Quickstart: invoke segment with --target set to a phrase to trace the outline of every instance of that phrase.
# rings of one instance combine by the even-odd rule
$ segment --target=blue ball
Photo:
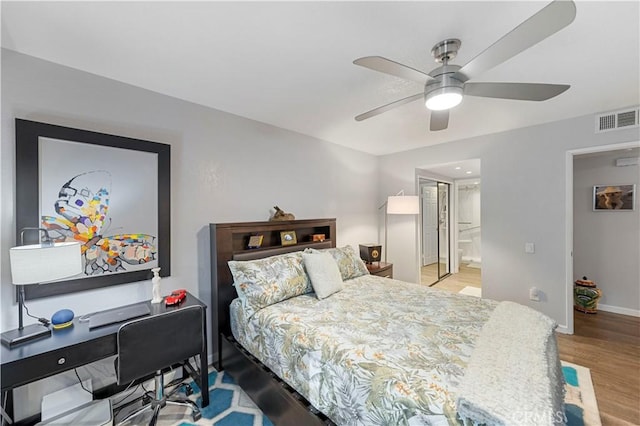
[[[62,309],[53,314],[52,319],[51,317],[51,322],[54,326],[63,324],[68,323],[72,321],[74,317],[74,313],[72,310],[68,309]]]

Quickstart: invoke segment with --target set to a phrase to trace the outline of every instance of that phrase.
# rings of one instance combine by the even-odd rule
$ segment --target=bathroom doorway
[[[450,183],[438,181],[420,177],[419,182],[421,201],[421,227],[422,231],[421,242],[421,283],[427,285],[433,285],[451,274],[451,251],[449,235],[450,229],[450,213],[451,209],[450,194]]]

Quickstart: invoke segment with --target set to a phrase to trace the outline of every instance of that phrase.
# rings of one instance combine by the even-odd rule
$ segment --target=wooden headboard
[[[227,336],[231,335],[229,316],[229,306],[232,300],[237,297],[232,276],[227,264],[228,260],[252,260],[295,251],[300,251],[310,247],[317,248],[328,248],[336,246],[336,218],[322,219],[283,221],[250,222],[210,224],[211,288],[211,340],[214,365],[219,368],[221,334]],[[282,246],[281,241],[281,235],[282,231],[295,231],[298,244]],[[255,235],[263,235],[262,247],[254,249],[248,249],[249,238]],[[325,241],[312,241],[313,234],[325,234]]]

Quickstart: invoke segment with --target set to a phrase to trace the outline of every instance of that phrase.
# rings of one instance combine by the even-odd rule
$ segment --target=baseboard
[[[559,325],[558,325],[556,329],[557,332],[564,334],[571,334],[573,333],[569,333],[567,326]]]
[[[619,314],[632,316],[636,317],[640,317],[640,310],[637,310],[626,308],[602,304],[598,304],[598,309],[604,311]]]

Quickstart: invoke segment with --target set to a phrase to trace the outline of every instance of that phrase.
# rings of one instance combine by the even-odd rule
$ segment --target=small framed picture
[[[291,245],[297,244],[297,239],[295,231],[284,231],[280,233],[281,239],[281,244],[282,246]]]
[[[261,245],[263,241],[263,235],[254,235],[249,238],[249,241],[247,247],[250,249],[259,248]]]
[[[593,211],[633,211],[635,207],[635,184],[631,184],[627,185],[597,185],[593,187]]]

